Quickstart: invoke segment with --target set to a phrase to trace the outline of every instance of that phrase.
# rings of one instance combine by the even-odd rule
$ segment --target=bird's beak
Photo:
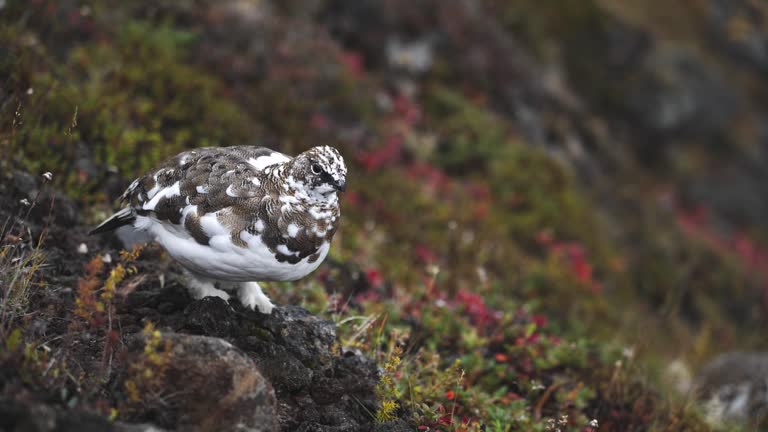
[[[345,180],[341,180],[337,182],[336,182],[334,186],[337,191],[344,192],[346,189],[346,185]]]

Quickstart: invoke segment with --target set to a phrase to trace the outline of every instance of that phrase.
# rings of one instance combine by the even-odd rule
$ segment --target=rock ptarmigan
[[[106,232],[127,225],[148,234],[185,268],[187,275],[187,286],[194,299],[212,295],[229,300],[228,291],[235,290],[244,306],[269,314],[274,306],[255,281],[292,281],[303,277],[315,270],[325,258],[340,221],[340,215],[337,192],[345,190],[346,168],[343,158],[336,149],[328,146],[314,147],[293,158],[263,147],[235,146],[191,150],[179,154],[132,182],[120,199],[126,206],[92,230],[91,234]]]

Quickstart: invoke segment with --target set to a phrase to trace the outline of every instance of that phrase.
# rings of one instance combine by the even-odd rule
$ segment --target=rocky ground
[[[41,395],[25,389],[26,379],[19,370],[4,367],[0,426],[3,430],[53,431],[111,430],[122,431],[171,429],[178,430],[321,431],[410,430],[400,419],[375,425],[377,365],[358,351],[341,348],[334,324],[293,305],[280,306],[270,316],[248,310],[235,301],[228,303],[216,297],[194,301],[177,281],[161,282],[161,276],[181,273],[174,263],[159,264],[161,251],[153,246],[131,261],[131,276],[121,284],[109,309],[108,323],[97,320],[98,309],[84,323],[69,314],[79,306],[73,303],[73,286],[82,289],[85,283],[78,270],[101,261],[99,275],[120,255],[116,238],[89,237],[75,202],[43,184],[44,180],[20,171],[5,174],[0,188],[3,204],[1,218],[11,224],[5,235],[18,238],[18,246],[26,251],[35,248],[37,239],[43,238],[47,261],[35,282],[46,286],[33,292],[28,300],[37,312],[26,318],[27,337],[43,337],[47,360],[46,370],[85,375],[104,380],[106,394],[98,395],[114,406],[126,406],[125,420],[114,424],[94,414],[49,406],[49,398],[63,397],[63,402],[76,404],[83,389],[66,386],[56,389],[61,394]],[[129,381],[145,393],[134,399]],[[153,323],[153,330],[147,331],[147,322]],[[43,375],[40,379],[58,379]]]

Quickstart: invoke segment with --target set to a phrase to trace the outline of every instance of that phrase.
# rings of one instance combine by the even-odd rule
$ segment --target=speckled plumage
[[[139,230],[146,231],[189,271],[189,288],[195,297],[214,295],[228,299],[228,294],[212,285],[217,281],[224,290],[238,284],[240,300],[249,307],[258,306],[262,312],[270,312],[272,305],[253,281],[276,280],[296,280],[313,271],[325,258],[340,220],[337,191],[345,188],[346,167],[340,153],[331,147],[315,147],[293,158],[263,147],[238,146],[217,148],[203,148],[180,153],[133,182],[122,196],[122,201],[128,205],[96,228],[93,233],[108,231],[123,225],[130,225]]]

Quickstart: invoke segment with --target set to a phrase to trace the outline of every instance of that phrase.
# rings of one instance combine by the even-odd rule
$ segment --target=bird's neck
[[[272,182],[280,188],[280,193],[284,193],[295,198],[295,203],[300,203],[305,206],[320,210],[327,210],[338,206],[338,197],[335,191],[328,193],[320,193],[310,188],[301,180],[295,178],[291,172],[291,161],[285,163],[268,167],[265,172]]]
[[[322,194],[307,188],[297,188],[291,190],[298,201],[305,205],[321,209],[329,209],[338,206],[338,198],[336,192]]]

